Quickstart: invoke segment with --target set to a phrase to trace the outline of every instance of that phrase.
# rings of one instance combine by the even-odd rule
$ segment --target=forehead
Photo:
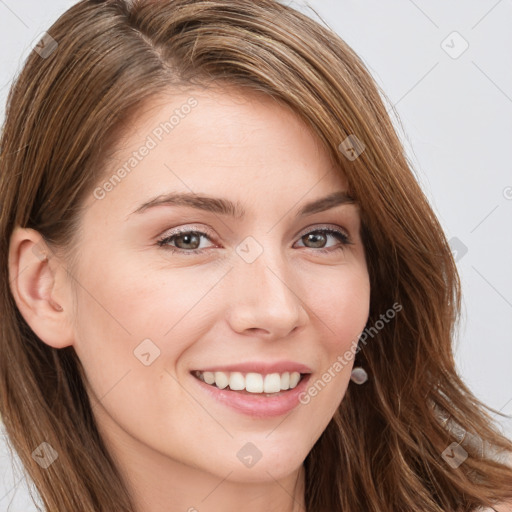
[[[236,89],[188,89],[177,91],[166,91],[146,102],[126,125],[106,163],[104,175],[99,185],[107,185],[109,203],[123,197],[132,203],[143,197],[173,190],[228,195],[232,194],[258,196],[261,200],[279,190],[283,201],[288,197],[296,202],[312,188],[316,188],[315,196],[333,190],[346,189],[346,182],[340,170],[336,168],[319,139],[299,116],[288,107],[261,93],[240,91]]]
[[[272,159],[278,152],[290,159],[299,150],[304,153],[316,153],[314,158],[325,159],[328,155],[320,140],[302,118],[282,101],[258,91],[241,89],[233,86],[212,87],[208,88],[191,88],[167,89],[147,100],[134,111],[116,141],[114,157],[136,148],[146,137],[151,136],[158,146],[164,145],[175,152],[188,149],[195,149],[186,156],[192,159],[200,151],[207,147],[212,151],[216,150],[217,156],[232,157],[237,148],[259,149],[262,155],[266,155],[268,149],[272,149]]]

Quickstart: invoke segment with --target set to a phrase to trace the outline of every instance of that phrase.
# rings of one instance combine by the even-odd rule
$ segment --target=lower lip
[[[202,389],[215,399],[237,411],[250,416],[262,418],[280,416],[286,414],[295,408],[299,403],[299,396],[305,389],[311,374],[306,374],[302,378],[298,385],[293,389],[285,391],[281,391],[282,395],[266,397],[265,394],[256,393],[253,395],[225,389],[220,389],[215,386],[207,384],[193,375],[192,378],[199,384]]]

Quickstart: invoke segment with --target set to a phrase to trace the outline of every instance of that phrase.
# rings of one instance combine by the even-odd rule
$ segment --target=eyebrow
[[[157,196],[144,203],[132,213],[142,213],[154,207],[163,205],[172,206],[183,206],[190,207],[222,215],[227,215],[236,218],[243,218],[246,213],[244,209],[239,202],[234,203],[230,200],[192,193],[170,193]],[[328,210],[337,206],[345,204],[355,204],[356,201],[345,191],[337,191],[326,196],[307,203],[300,208],[296,215],[301,217]]]

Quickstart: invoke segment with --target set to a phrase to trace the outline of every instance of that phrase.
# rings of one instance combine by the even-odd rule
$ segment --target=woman
[[[78,2],[55,23],[31,55],[10,93],[1,147],[0,175],[2,250],[1,412],[9,438],[48,511],[256,511],[469,511],[488,506],[503,512],[512,498],[511,442],[499,434],[484,407],[464,385],[455,369],[450,341],[461,302],[456,266],[440,226],[410,170],[376,86],[360,60],[340,38],[303,15],[272,0],[86,1]]]

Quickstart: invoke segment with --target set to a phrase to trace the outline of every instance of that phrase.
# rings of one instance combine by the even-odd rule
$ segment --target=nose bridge
[[[244,240],[237,249],[238,256],[235,261],[235,267],[231,273],[230,296],[231,305],[230,312],[230,320],[233,329],[239,332],[249,329],[256,329],[266,331],[268,335],[275,337],[284,337],[304,321],[304,310],[300,299],[294,291],[294,283],[278,244],[270,245],[269,236],[266,243],[259,243],[259,249],[254,240]]]

